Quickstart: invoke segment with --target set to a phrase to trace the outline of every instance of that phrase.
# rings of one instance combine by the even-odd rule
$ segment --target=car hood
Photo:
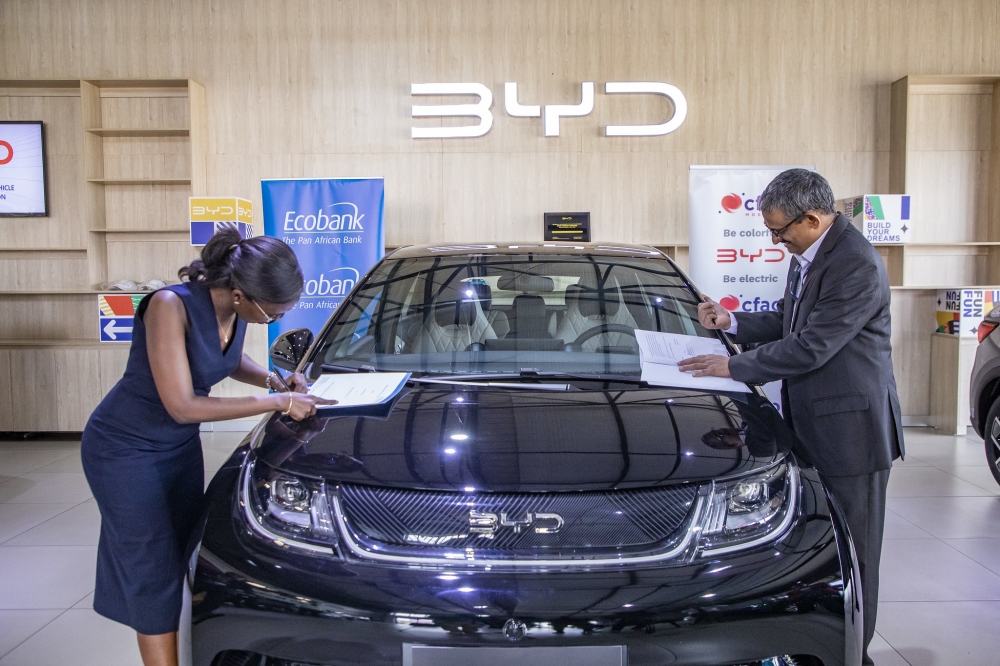
[[[618,385],[616,389],[550,391],[473,386],[418,384],[399,399],[387,417],[349,416],[314,417],[298,423],[275,413],[258,433],[254,448],[258,459],[290,473],[333,481],[413,489],[506,492],[576,491],[648,487],[710,480],[743,474],[775,462],[791,450],[794,437],[772,405],[764,398],[751,394],[720,394],[698,391]]]

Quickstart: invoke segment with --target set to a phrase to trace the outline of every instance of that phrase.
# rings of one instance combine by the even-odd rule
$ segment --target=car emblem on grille
[[[526,635],[527,629],[526,624],[519,620],[513,618],[507,620],[503,627],[503,632],[506,638],[512,642],[521,640]]]
[[[471,534],[491,539],[503,528],[513,528],[515,535],[532,527],[535,534],[557,534],[564,525],[564,519],[559,514],[543,512],[526,512],[523,519],[512,518],[505,512],[496,513],[471,510],[469,514],[469,530]]]

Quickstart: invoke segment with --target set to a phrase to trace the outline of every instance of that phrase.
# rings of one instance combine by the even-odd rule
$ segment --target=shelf
[[[949,285],[941,285],[937,286],[933,285],[928,286],[894,285],[889,286],[891,290],[904,290],[927,291],[957,290],[962,289],[970,289],[985,290],[1000,289],[1000,285],[963,285],[957,286],[953,284]]]
[[[969,242],[933,243],[872,243],[876,247],[911,247],[922,248],[945,247],[976,247],[981,246],[985,247],[994,246],[1000,246],[1000,241],[971,241]]]
[[[89,128],[84,131],[98,136],[107,137],[185,137],[190,135],[190,128]]]
[[[94,229],[88,230],[92,233],[107,234],[183,234],[190,235],[190,229],[185,228],[181,229]]]
[[[191,185],[191,178],[183,178],[175,179],[167,178],[145,179],[140,178],[136,179],[87,179],[87,182],[91,183],[109,185]]]
[[[80,88],[80,79],[0,79],[0,88],[58,88],[67,89]]]
[[[69,248],[47,247],[28,247],[26,248],[0,248],[0,253],[22,253],[26,252],[37,253],[65,253],[69,252],[78,253],[86,253],[86,248]]]
[[[23,340],[8,340],[0,339],[0,349],[51,349],[55,348],[72,349],[99,349],[106,348],[117,345],[126,346],[130,344],[129,342],[99,342],[98,340],[90,339],[68,340],[70,339],[57,339],[47,340],[43,339]]]
[[[189,79],[102,79],[98,80],[86,79],[86,82],[99,88],[187,88],[189,85]]]

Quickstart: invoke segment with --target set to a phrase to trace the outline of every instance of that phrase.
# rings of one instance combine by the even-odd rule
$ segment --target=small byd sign
[[[244,239],[253,237],[253,210],[251,201],[237,197],[189,197],[189,205],[191,244],[196,246],[205,245],[212,236],[220,230],[228,227],[235,228]]]

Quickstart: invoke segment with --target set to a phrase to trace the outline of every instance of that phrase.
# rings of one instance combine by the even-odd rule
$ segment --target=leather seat
[[[596,286],[582,280],[578,284],[568,286],[565,293],[566,312],[556,328],[555,337],[571,343],[587,330],[605,324],[619,324],[634,328],[638,327],[628,308],[622,306],[622,296],[617,286],[599,290]],[[600,346],[624,346],[635,347],[636,343],[634,338],[627,334],[614,332],[597,335],[583,343],[583,348],[589,352]]]
[[[449,352],[464,351],[476,343],[482,343],[488,339],[495,339],[496,335],[486,316],[491,306],[491,290],[488,285],[480,283],[459,283],[447,285],[434,302],[431,315],[425,319],[412,345],[412,353]]]

